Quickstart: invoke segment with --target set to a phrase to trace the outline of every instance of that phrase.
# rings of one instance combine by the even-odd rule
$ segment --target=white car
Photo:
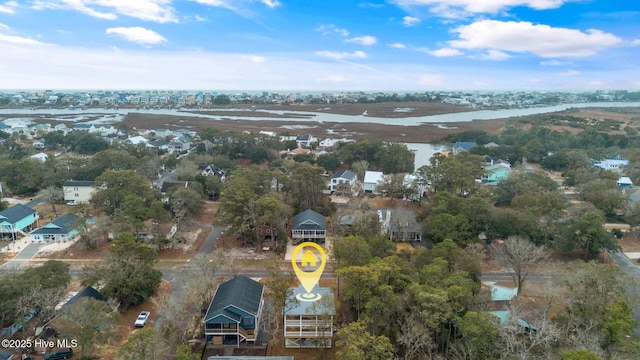
[[[134,323],[135,327],[144,327],[146,323],[150,316],[150,312],[146,311],[141,311]]]
[[[71,206],[76,206],[77,204],[75,200],[71,200],[71,201],[66,202],[66,205]]]

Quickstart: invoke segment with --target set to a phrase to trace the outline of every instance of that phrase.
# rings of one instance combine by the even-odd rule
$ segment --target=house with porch
[[[76,224],[79,218],[76,214],[66,214],[39,228],[31,232],[30,234],[34,242],[65,242],[71,240],[78,234],[78,230],[76,228]]]
[[[378,194],[379,192],[376,188],[384,181],[384,176],[382,172],[374,171],[366,171],[363,182],[363,189],[365,194]]]
[[[18,204],[0,212],[0,235],[9,237],[14,240],[19,236],[25,236],[33,229],[34,225],[37,226],[37,222],[39,218],[38,214],[34,209],[22,204]]]
[[[77,204],[78,203],[84,203],[89,202],[91,198],[97,189],[94,181],[65,181],[63,184],[63,193],[65,202],[73,201]]]
[[[291,236],[294,243],[299,243],[309,241],[319,243],[324,243],[326,236],[326,229],[327,229],[325,217],[321,214],[310,209],[305,210],[305,211],[294,216],[291,227],[292,231]]]
[[[313,294],[321,297],[316,301],[302,301],[296,300],[301,296],[307,293],[304,287],[300,286],[292,291],[288,299],[287,304],[293,304],[284,309],[284,335],[286,348],[331,348],[334,329],[334,318],[336,314],[335,307],[335,301],[333,291],[329,288],[317,287],[313,290]]]
[[[204,333],[208,341],[213,341],[213,345],[238,345],[242,342],[255,342],[258,335],[260,318],[263,306],[264,285],[245,276],[241,275],[219,285],[204,317]]]
[[[395,209],[391,210],[387,209],[381,209],[377,211],[381,225],[381,232],[389,234],[390,241],[399,242],[421,242],[422,238],[422,226],[416,220],[416,212],[409,210]]]
[[[330,179],[329,189],[331,193],[335,192],[339,190],[352,195],[356,193],[357,189],[356,185],[358,178],[356,173],[350,170],[342,170],[336,172]]]

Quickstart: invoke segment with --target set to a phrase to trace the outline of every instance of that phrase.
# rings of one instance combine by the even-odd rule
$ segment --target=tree
[[[269,295],[271,296],[273,306],[270,310],[270,322],[271,328],[269,341],[272,342],[279,337],[279,330],[282,323],[283,315],[293,304],[289,303],[293,290],[292,288],[296,281],[295,275],[291,272],[283,272],[278,258],[272,258],[268,268],[269,277],[264,281]],[[281,345],[284,349],[284,340]]]
[[[96,349],[96,345],[105,344],[109,341],[112,335],[112,328],[117,321],[119,315],[116,309],[111,307],[107,303],[92,298],[85,297],[77,300],[64,311],[65,316],[73,321],[66,326],[58,330],[68,338],[76,339],[80,348],[80,356],[90,358]]]
[[[350,266],[365,266],[372,258],[369,245],[363,237],[353,235],[355,236],[350,236],[340,239],[341,238],[335,239],[333,247],[333,255],[337,263],[336,269],[344,268]]]
[[[113,215],[117,209],[122,208],[128,195],[129,197],[129,204],[132,205],[125,215],[129,216],[138,217],[136,214],[139,208],[149,208],[154,201],[158,201],[156,196],[152,194],[146,181],[139,175],[132,170],[107,170],[95,180],[99,185],[99,189],[93,196],[91,201],[95,206],[104,211],[109,215]]]
[[[118,351],[119,358],[122,360],[154,360],[158,359],[160,355],[156,350],[158,343],[157,333],[155,329],[151,328],[144,328],[131,333],[127,339],[121,346]]]
[[[605,230],[604,225],[604,219],[598,214],[594,212],[587,212],[576,219],[572,218],[564,228],[564,246],[566,250],[571,250],[577,247],[581,248],[585,250],[585,260],[590,255],[598,255],[603,249],[608,250],[617,251],[619,248],[612,234]]]
[[[317,157],[316,161],[317,165],[323,168],[327,171],[332,172],[336,170],[340,165],[340,161],[338,157],[333,154],[329,153],[327,154],[322,154]]]
[[[365,160],[360,160],[352,163],[351,166],[352,170],[357,173],[358,179],[364,180],[364,177],[366,172],[369,168],[369,163]]]
[[[200,355],[197,354],[193,352],[190,346],[183,344],[179,345],[176,351],[175,360],[199,360],[201,359]]]
[[[117,298],[125,308],[131,305],[139,304],[149,297],[160,284],[162,273],[153,267],[157,260],[157,252],[153,249],[138,243],[130,233],[120,233],[113,241],[113,245],[107,259],[102,263],[84,268],[83,284],[92,285],[100,282],[104,284],[102,290],[103,296]]]
[[[43,192],[43,196],[46,202],[50,204],[55,217],[58,218],[58,213],[55,204],[61,201],[64,197],[64,195],[61,188],[53,185],[47,187]]]
[[[322,168],[305,163],[298,163],[292,171],[289,184],[286,188],[286,193],[288,202],[293,209],[294,213],[298,213],[307,209],[321,210],[322,205],[322,191],[325,187],[321,175],[324,172]]]
[[[586,349],[581,349],[579,350],[566,350],[560,354],[560,360],[603,360],[598,355]]]
[[[459,242],[464,243],[473,242],[471,235],[469,223],[466,217],[461,214],[457,215],[443,214],[438,214],[431,223],[430,231],[435,242],[440,242],[447,238],[450,238]]]
[[[498,328],[498,319],[492,314],[488,312],[483,312],[469,311],[461,317],[455,320],[456,326],[459,332],[460,337],[456,341],[454,346],[455,352],[459,354],[459,358],[464,359],[494,359],[498,358],[502,350],[494,345],[502,342]]]
[[[169,206],[171,214],[176,223],[181,224],[187,220],[196,217],[200,214],[203,205],[202,198],[202,190],[179,186],[179,187],[170,188],[168,192]]]
[[[465,152],[450,156],[445,156],[441,154],[435,154],[430,160],[430,166],[421,168],[420,171],[422,173],[421,177],[426,177],[432,185],[432,189],[436,192],[443,191],[447,191],[457,195],[462,196],[467,193],[476,186],[475,180],[480,178],[485,173],[482,165],[484,161],[482,157]]]
[[[384,336],[374,336],[367,331],[365,323],[361,321],[357,321],[339,329],[336,334],[336,343],[338,347],[337,358],[347,360],[386,360],[394,358],[393,346],[388,338]]]
[[[525,282],[529,274],[529,268],[533,265],[538,265],[547,259],[548,255],[542,246],[537,246],[528,239],[518,236],[511,236],[504,241],[504,243],[500,246],[495,247],[498,258],[498,260],[506,265],[511,269],[510,273],[518,290],[518,294],[521,294]]]

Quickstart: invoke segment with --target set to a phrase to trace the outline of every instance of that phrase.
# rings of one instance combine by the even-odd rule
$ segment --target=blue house
[[[255,342],[259,329],[259,324],[263,303],[264,286],[258,282],[241,275],[219,285],[203,319],[205,336],[216,345],[239,345],[242,341]]]
[[[482,178],[483,183],[494,183],[499,182],[503,180],[509,176],[511,172],[510,166],[506,165],[502,163],[491,165],[485,168],[485,173]]]
[[[34,222],[35,224],[39,218],[37,212],[29,207],[21,204],[17,204],[0,212],[0,235],[5,236],[5,233],[14,240],[19,236],[24,236],[28,234],[28,232],[32,230]]]
[[[32,241],[43,242],[47,242],[52,241],[56,242],[61,241],[65,242],[71,239],[79,233],[75,228],[79,217],[74,214],[66,214],[43,226],[31,232]]]

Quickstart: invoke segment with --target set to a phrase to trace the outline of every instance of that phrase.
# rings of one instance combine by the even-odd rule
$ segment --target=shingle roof
[[[38,229],[32,232],[32,234],[58,234],[62,235],[67,234],[74,229],[76,223],[79,217],[74,214],[66,214],[56,219],[50,223],[45,225]]]
[[[473,142],[456,142],[454,146],[454,149],[461,148],[466,151],[467,151],[476,146],[477,146],[477,143]]]
[[[65,181],[63,184],[63,186],[87,186],[89,187],[94,186],[95,182],[93,181],[75,181],[71,180],[69,181]]]
[[[13,355],[2,350],[0,350],[0,360],[5,360],[12,359],[13,357]]]
[[[310,209],[298,214],[294,216],[293,221],[293,229],[300,230],[326,230],[326,220],[324,216]]]
[[[91,286],[87,286],[71,298],[70,300],[66,302],[64,306],[68,306],[72,304],[79,299],[85,297],[89,297],[99,301],[104,301],[106,300],[102,294],[97,290]]]
[[[335,173],[331,178],[334,179],[340,178],[353,179],[356,177],[356,173],[352,171],[347,169],[348,170],[342,170]]]
[[[219,285],[204,318],[205,322],[219,315],[223,315],[238,320],[239,315],[229,311],[228,307],[232,305],[244,311],[257,316],[260,307],[264,286],[258,282],[242,275],[236,277]]]
[[[183,181],[164,181],[161,187],[160,192],[164,194],[165,193],[171,188],[176,187],[188,187],[193,184],[193,182]]]
[[[0,218],[3,218],[10,223],[14,224],[28,216],[37,212],[26,205],[18,204],[11,207],[0,212]]]

